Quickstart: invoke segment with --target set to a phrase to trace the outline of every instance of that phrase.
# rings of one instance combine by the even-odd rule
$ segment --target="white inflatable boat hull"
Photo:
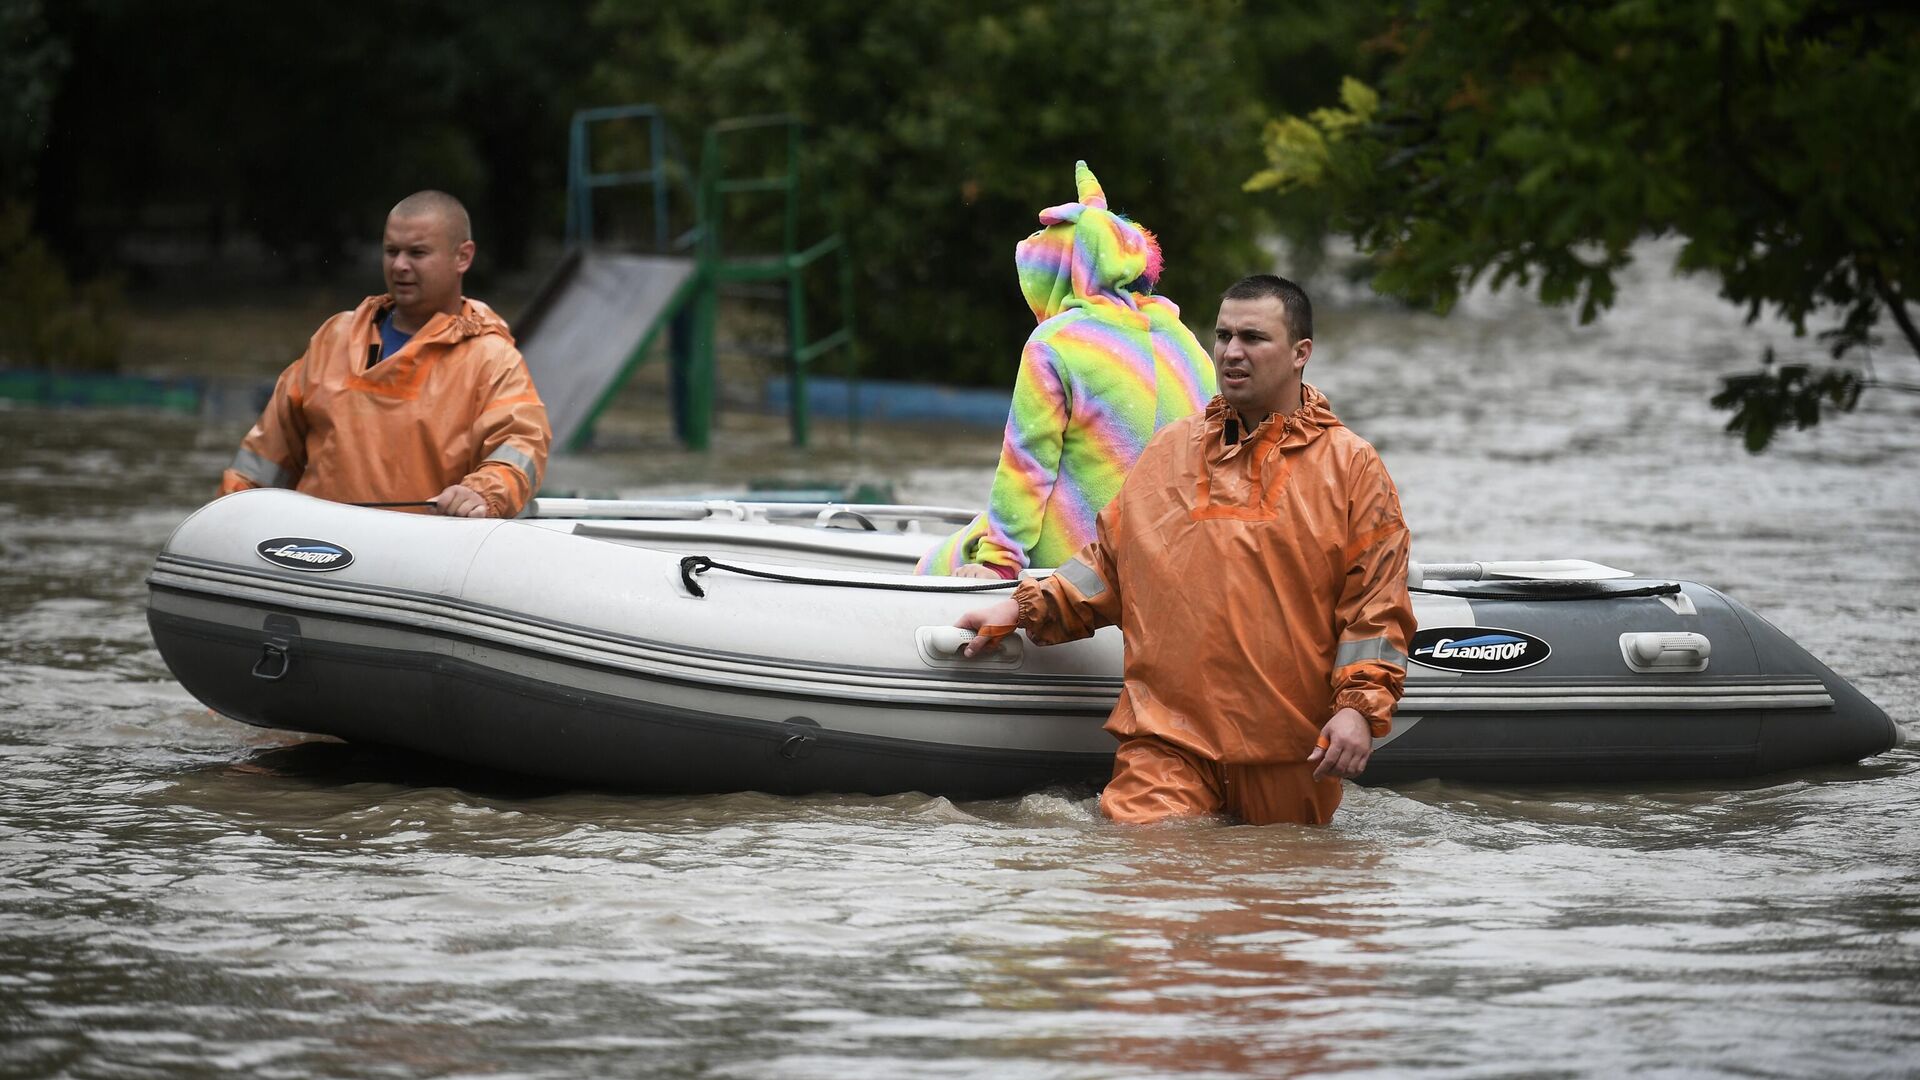
[[[913,561],[941,532],[902,533],[852,507],[816,515],[817,524],[771,524],[740,508],[678,503],[679,519],[465,520],[352,508],[282,491],[253,491],[213,502],[176,529],[150,575],[150,623],[160,652],[185,687],[218,712],[251,724],[405,747],[454,759],[607,788],[662,792],[922,791],[963,797],[1004,795],[1056,784],[1099,783],[1110,769],[1113,741],[1101,728],[1117,692],[1122,644],[1116,631],[1048,649],[1022,642],[984,663],[945,655],[940,631],[984,600],[966,579],[907,578]],[[1592,582],[1458,586],[1476,596],[1416,595],[1427,662],[1413,664],[1394,734],[1380,743],[1366,781],[1391,782],[1432,776],[1507,782],[1726,778],[1856,760],[1892,746],[1895,729],[1884,713],[1757,616],[1709,588],[1684,582],[1667,596],[1562,600]],[[690,579],[682,565],[689,555],[814,580],[804,585],[715,570]],[[1451,671],[1476,651],[1499,671]],[[1663,584],[1639,579],[1604,585],[1615,592]]]

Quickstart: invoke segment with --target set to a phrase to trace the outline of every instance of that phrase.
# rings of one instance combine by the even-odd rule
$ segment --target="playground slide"
[[[569,254],[512,327],[548,414],[556,452],[570,448],[583,427],[593,419],[603,398],[622,379],[636,350],[653,339],[696,269],[692,259],[641,255],[576,252]]]

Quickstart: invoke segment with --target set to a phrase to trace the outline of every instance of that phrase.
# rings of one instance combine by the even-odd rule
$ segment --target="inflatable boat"
[[[277,489],[223,497],[190,516],[171,536],[150,574],[149,624],[162,657],[186,689],[217,712],[249,724],[383,744],[589,786],[649,792],[921,792],[980,798],[1106,779],[1114,742],[1101,726],[1118,692],[1122,640],[1112,627],[1084,641],[1040,649],[1014,636],[992,658],[963,659],[954,619],[1012,584],[910,575],[916,558],[972,511],[924,507],[540,499],[520,520],[453,519],[339,505]],[[1719,780],[1854,761],[1893,747],[1897,729],[1882,710],[1747,607],[1702,584],[1638,577],[1580,560],[1413,567],[1417,625],[1404,699],[1362,782],[1388,784],[1431,778],[1503,783]]]

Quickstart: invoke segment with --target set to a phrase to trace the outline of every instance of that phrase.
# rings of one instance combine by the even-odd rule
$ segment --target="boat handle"
[[[998,649],[981,657],[969,658],[963,655],[964,646],[977,637],[975,631],[950,626],[925,626],[917,628],[915,636],[923,661],[941,667],[1017,666],[1022,662],[1024,651],[1022,640],[1017,633],[1009,634],[1002,638]]]
[[[1708,666],[1711,653],[1711,641],[1704,635],[1691,632],[1630,632],[1619,635],[1619,642],[1623,658],[1630,669],[1640,673],[1691,672],[1704,671]]]
[[[290,654],[287,641],[281,639],[274,639],[263,643],[262,654],[253,667],[251,673],[254,677],[268,681],[276,681],[284,677],[290,669]]]

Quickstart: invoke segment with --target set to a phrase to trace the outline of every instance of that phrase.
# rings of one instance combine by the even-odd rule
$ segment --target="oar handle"
[[[348,505],[365,508],[424,508],[438,506],[433,500],[420,501],[355,502]]]

